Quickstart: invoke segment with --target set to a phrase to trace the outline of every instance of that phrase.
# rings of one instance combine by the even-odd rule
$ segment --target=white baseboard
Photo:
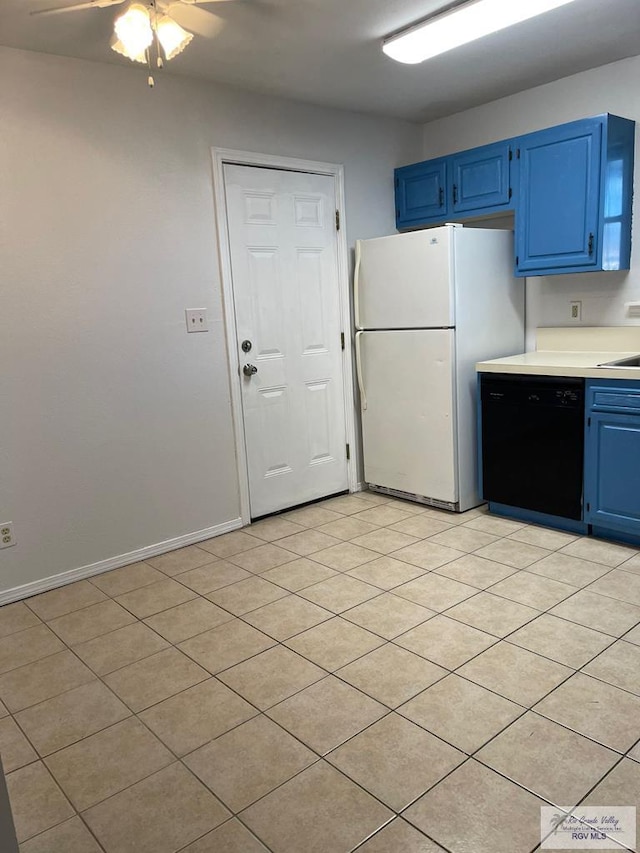
[[[242,527],[242,520],[237,518],[227,522],[145,547],[85,566],[73,569],[0,592],[0,606],[72,583],[117,568],[141,561],[154,556],[199,542],[237,529]]]

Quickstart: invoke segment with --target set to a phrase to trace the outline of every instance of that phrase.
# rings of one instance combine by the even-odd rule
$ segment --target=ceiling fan
[[[110,45],[114,51],[134,61],[151,66],[153,53],[158,67],[162,69],[164,60],[169,60],[180,54],[193,38],[193,34],[181,26],[179,20],[199,35],[212,36],[217,34],[225,22],[215,14],[196,7],[202,4],[233,2],[237,0],[132,0],[86,0],[83,2],[32,11],[31,15],[48,15],[96,8],[101,9],[127,4],[125,11],[116,18]],[[153,77],[149,76],[149,86],[154,87]]]

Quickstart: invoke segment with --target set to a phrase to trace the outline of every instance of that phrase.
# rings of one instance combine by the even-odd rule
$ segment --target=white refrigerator
[[[447,225],[441,227],[357,242],[354,284],[356,363],[360,396],[365,482],[374,490],[455,511],[463,511],[482,503],[478,493],[475,362],[519,353],[524,350],[524,282],[513,276],[513,235],[510,231]]]

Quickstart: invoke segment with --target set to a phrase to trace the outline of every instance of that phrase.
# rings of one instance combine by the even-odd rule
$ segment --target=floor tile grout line
[[[53,824],[45,829],[20,841],[20,846],[41,834],[60,825],[70,819],[79,816],[79,813],[67,795],[42,759],[39,759],[39,763],[43,766],[44,771],[47,773],[51,780],[73,812],[71,816],[67,815],[64,819],[58,820]],[[7,781],[12,774],[19,772],[22,768],[18,769],[6,774]]]
[[[25,841],[21,842],[20,846],[25,843],[34,841],[35,839],[39,838],[54,829],[61,826],[65,823],[74,820],[79,820],[83,826],[89,833],[99,848],[100,853],[104,853],[104,848],[99,843],[97,839],[80,814],[76,811],[74,815],[66,818],[62,821],[40,831]]]
[[[136,714],[137,717],[138,713],[142,713],[142,711],[136,713],[131,709],[129,710],[133,711],[131,712]],[[178,695],[179,695],[180,692],[184,692],[184,690],[183,691],[179,691],[179,693],[177,694],[173,694],[173,696]],[[161,704],[159,703],[166,700],[164,700],[164,699],[162,700],[159,701],[161,702],[154,704]],[[334,674],[335,676],[335,671],[332,673],[330,672],[329,674]],[[393,641],[386,640],[387,643]],[[398,710],[392,708],[391,711],[396,710]],[[364,655],[360,657],[366,656],[367,653],[364,654],[366,655]],[[353,688],[353,685],[349,685],[349,686]],[[146,708],[142,710],[149,710]],[[451,672],[453,672],[453,670],[448,671]],[[363,692],[364,694],[364,690],[359,692]],[[79,740],[83,740],[85,738],[83,738]],[[170,645],[174,645],[174,649],[175,647],[175,645],[173,644]],[[168,698],[173,698],[171,697],[165,697]],[[280,645],[279,641],[275,641],[278,642]],[[189,689],[190,688],[186,688],[184,689]],[[445,677],[447,676],[443,676],[443,678]],[[197,683],[201,683],[203,682],[199,682]],[[365,695],[369,695],[367,694],[365,693]],[[291,695],[295,695],[297,694],[293,694]],[[502,694],[498,694],[496,695],[500,695]],[[292,697],[288,697],[286,698],[290,698]],[[375,697],[371,697],[369,698],[373,698]],[[414,698],[416,697],[412,697],[410,698]],[[374,701],[378,701],[380,700],[376,700]],[[405,701],[409,701],[411,700],[407,700]],[[149,707],[153,707],[155,706],[151,706]],[[108,726],[105,728],[109,728]],[[348,682],[345,683],[349,684]],[[104,685],[107,686],[108,688],[108,685]],[[103,729],[99,730],[102,731]],[[463,665],[462,663],[461,667]],[[140,621],[142,620],[137,620]],[[429,620],[424,620],[427,621]],[[425,623],[420,623],[423,624]],[[153,656],[152,654],[151,657]],[[104,679],[99,679],[102,680]],[[437,679],[440,680],[442,679]],[[438,682],[433,682],[436,683]],[[476,682],[471,682],[474,683]],[[302,688],[305,689],[307,688]],[[357,689],[359,688],[354,688]],[[297,691],[300,692],[302,691]],[[415,694],[418,695],[420,694]],[[48,700],[43,700],[46,701]],[[78,742],[77,740],[76,743]],[[288,639],[290,639],[289,637]],[[383,639],[385,639],[384,637]],[[358,657],[357,659],[359,659]],[[438,663],[437,665],[439,665]],[[215,677],[214,675],[213,677]],[[340,680],[342,680],[341,678]],[[224,683],[223,681],[222,683]],[[226,684],[225,686],[227,686]],[[430,686],[432,686],[431,684]],[[426,689],[428,689],[427,687]],[[421,690],[420,692],[422,692]],[[244,698],[243,696],[242,698]],[[277,702],[276,704],[278,704]],[[384,704],[383,702],[382,704]],[[268,708],[267,710],[269,710]]]
[[[489,765],[485,764],[477,759],[474,759],[484,767],[496,773],[512,783],[517,785],[540,799],[544,800],[554,807],[563,810],[563,806],[561,806],[547,797],[526,786],[524,783],[518,782],[504,773]],[[624,760],[624,756],[618,754],[618,758],[610,768],[589,788],[587,792],[581,796],[577,803],[570,805],[572,811],[580,805],[606,778]],[[572,812],[565,812],[568,814]]]
[[[485,764],[473,756],[469,756],[462,764],[450,771],[441,779],[432,786],[419,797],[399,813],[406,820],[411,821],[404,813],[419,799],[439,785],[449,776],[465,764],[471,762],[476,764],[488,771],[494,773],[510,783],[532,795],[546,803],[557,808],[562,808],[547,797],[529,788],[525,785],[508,776],[495,768]],[[598,783],[603,779],[600,779]]]
[[[286,649],[287,647],[283,645],[286,641],[286,640],[290,639],[295,636],[297,636],[297,634],[295,634],[291,636],[293,637],[286,638],[282,641],[276,641],[278,644],[284,646]],[[390,640],[389,639],[385,637],[381,637],[385,644],[392,643],[394,639],[398,639],[396,638],[394,638]],[[333,614],[333,617],[328,617],[328,619],[335,618],[340,618],[341,614],[342,613],[346,611],[341,611],[341,613],[337,614]],[[345,569],[341,570],[337,570],[340,571],[344,574],[349,573],[347,572],[352,571],[352,569]],[[381,594],[385,594],[387,592],[392,592],[390,591],[396,588],[394,587],[393,587],[389,590],[384,590],[384,588],[381,592]],[[502,640],[506,640],[509,635],[504,636],[506,637],[496,639],[496,642],[501,642]],[[514,569],[514,573],[518,571],[526,570],[526,568],[524,569],[517,569],[513,567],[508,567]],[[613,645],[618,639],[622,639],[614,637],[610,645]],[[300,591],[299,590],[293,591],[289,590],[290,594],[295,594]],[[196,593],[196,596],[199,596],[200,598],[204,598],[205,596],[199,593]],[[397,709],[391,709],[389,713],[397,712]],[[303,633],[304,631],[309,630],[311,626],[308,628],[306,628],[301,632],[298,633]],[[553,608],[549,608],[545,611],[541,611],[547,613],[548,611]],[[526,713],[527,711],[532,709],[525,709],[523,713]],[[610,571],[614,569],[612,568],[617,568],[615,567],[610,567],[609,569]],[[629,628],[627,632],[633,630],[633,628]],[[175,644],[171,643],[169,644],[174,647],[175,647]],[[429,621],[430,618],[434,618],[432,617],[430,617],[424,622]],[[374,596],[372,600],[380,596]],[[99,676],[99,679],[103,681],[102,677]],[[138,617],[134,617],[139,620],[137,621],[143,621],[139,619],[138,618]],[[589,664],[586,663],[582,665],[584,666],[583,667]],[[215,678],[216,677],[214,674],[210,674]],[[444,613],[446,611],[440,611],[440,613]],[[330,673],[328,674],[336,674],[334,673],[328,672]],[[349,685],[349,686],[353,688],[353,685]],[[539,617],[535,616],[534,619]],[[628,751],[633,748],[632,746]],[[526,525],[523,525],[523,527],[526,527]],[[303,598],[303,596],[300,596],[300,598]],[[347,608],[347,610],[349,609],[353,609],[351,608]],[[538,653],[534,652],[532,653],[536,654]],[[599,654],[603,653],[601,652],[597,653]],[[423,572],[424,570],[420,567]],[[605,577],[606,575],[608,573],[605,573]],[[578,588],[578,592],[579,590],[581,588]],[[515,629],[516,631],[520,629]],[[73,651],[73,649],[69,649],[72,651]],[[449,674],[450,671],[446,673]],[[503,538],[507,538],[505,537],[500,537]],[[478,590],[481,591],[485,591],[483,590]],[[423,623],[418,623],[421,624],[425,624]],[[384,719],[384,717],[380,718],[383,719]],[[422,540],[420,541],[424,541],[426,540]],[[559,549],[555,549],[553,550],[557,550]],[[552,607],[554,606],[556,605],[552,605]],[[348,619],[345,621],[349,621]],[[569,621],[571,620],[567,620],[565,621]],[[541,655],[541,657],[545,657],[543,656]],[[186,688],[184,689],[188,689],[190,688]],[[361,691],[359,692],[363,692],[365,691]],[[265,712],[261,712],[259,713],[263,713]],[[361,564],[363,565],[367,564],[365,563],[366,564]],[[191,591],[195,592],[194,590]],[[469,597],[472,598],[473,596]],[[594,656],[597,657],[598,655]],[[388,716],[388,713],[387,715],[384,716]],[[425,659],[428,660],[428,658]],[[433,534],[436,535],[438,534]],[[367,561],[370,562],[372,561]],[[268,571],[270,570],[265,570]],[[534,574],[536,573],[531,573]],[[364,629],[367,630],[369,629]],[[109,633],[111,632],[106,632]],[[371,632],[374,633],[376,632]],[[402,632],[405,633],[407,632]],[[400,636],[402,635],[397,635]],[[447,676],[442,676],[445,677]],[[302,688],[305,689],[307,688]],[[354,688],[357,689],[359,688]],[[556,689],[558,688],[553,688]],[[621,689],[623,688],[618,688]],[[182,692],[184,691],[179,691]],[[178,694],[173,694],[176,695]],[[631,694],[634,695],[636,694]],[[347,517],[349,517],[348,515]],[[429,538],[428,536],[427,538]],[[399,597],[401,597],[400,595]],[[569,597],[571,597],[570,595]],[[615,600],[614,598],[613,600]],[[90,604],[89,606],[91,606]],[[81,607],[80,609],[82,609]],[[171,609],[170,607],[169,609]],[[71,612],[73,612],[72,610]],[[135,616],[135,614],[133,615]],[[465,624],[464,622],[463,624]],[[118,630],[117,628],[116,630]],[[411,630],[410,628],[409,630]],[[512,633],[514,633],[513,631]],[[104,636],[103,634],[102,636]],[[571,677],[570,675],[569,677]],[[435,683],[437,683],[436,681]],[[605,683],[607,683],[606,681]],[[560,686],[559,684],[558,686]],[[553,692],[552,690],[551,692]],[[500,695],[499,693],[498,695]],[[289,734],[291,734],[290,732]],[[180,760],[179,758],[178,760]],[[364,790],[366,790],[365,788]],[[233,617],[233,614],[232,615]],[[625,754],[626,756],[626,753]]]
[[[81,666],[89,670],[89,671],[93,677],[92,679],[64,690],[60,691],[60,692],[32,704],[19,709],[18,711],[12,712],[10,711],[11,715],[14,716],[25,711],[35,707],[46,702],[64,695],[68,693],[81,687],[86,686],[96,680],[99,681],[103,681],[103,679],[96,673],[86,664],[82,660],[76,653],[74,649],[65,643],[65,648],[51,654],[37,659],[29,664],[24,664],[25,667],[30,665],[34,663],[38,663],[57,654],[61,654],[66,651],[72,654],[76,660],[80,663]],[[117,696],[105,682],[105,686],[119,699]],[[19,667],[9,672],[13,672],[23,667]],[[4,675],[5,673],[1,674]]]
[[[272,848],[267,845],[265,841],[259,838],[252,829],[238,819],[236,815],[231,814],[228,818],[212,830],[207,830],[204,834],[189,842],[184,846],[180,848],[174,853],[186,853],[190,847],[205,838],[210,834],[220,829],[224,826],[235,821],[236,821],[259,843],[270,853],[275,853]]]
[[[382,639],[386,641],[386,642],[390,642],[388,639],[383,637]],[[136,617],[135,618],[139,620],[137,621],[143,621],[137,618],[139,617]],[[286,640],[287,639],[291,639],[291,637],[287,638],[284,639]],[[175,644],[169,644],[172,645],[175,647]],[[375,598],[380,596],[374,596],[374,598]],[[303,633],[304,631],[300,632],[298,633]],[[297,635],[292,635],[292,637],[295,636]],[[443,613],[446,611],[442,611]],[[503,638],[501,639],[505,639],[507,638]],[[279,642],[281,641],[277,641],[275,642]],[[424,620],[427,621],[429,620]],[[425,623],[420,623],[423,624]],[[391,642],[393,641],[392,639]],[[202,597],[201,595],[200,597]],[[177,606],[179,606],[178,604]],[[430,618],[432,618],[431,616]],[[144,622],[143,624],[145,624]],[[147,627],[149,627],[148,625]],[[306,628],[305,630],[307,630]],[[374,631],[373,633],[375,633]],[[509,636],[508,634],[507,636]],[[164,637],[163,639],[165,639]],[[103,680],[102,678],[101,680]],[[383,594],[384,594],[384,593],[383,592]],[[473,597],[473,596],[472,595],[472,597]],[[454,606],[455,606],[455,605],[454,604]],[[536,616],[536,618],[537,618],[537,617]],[[327,621],[328,621],[328,620],[327,619]],[[126,627],[126,626],[125,625],[125,627]],[[630,628],[630,630],[631,630],[631,629]],[[204,632],[203,631],[203,633],[204,633]],[[405,631],[405,633],[406,633],[406,632]],[[104,635],[103,634],[103,636],[104,636]],[[275,639],[275,638],[274,637],[274,639]],[[614,641],[615,643],[615,640]],[[70,648],[70,650],[71,650],[71,649]],[[181,651],[181,650],[180,649],[180,651]],[[197,661],[196,662],[197,664]],[[116,671],[117,671],[117,670],[116,669]],[[109,674],[110,674],[110,673],[109,672]],[[100,676],[99,675],[99,677],[100,677]],[[107,686],[108,686],[108,685],[107,684]],[[46,701],[46,700],[45,699],[45,701]]]
[[[621,757],[626,757],[626,751],[621,750],[603,742],[594,736],[586,734],[571,726],[566,723],[560,722],[547,716],[533,706],[528,710],[538,717],[561,727],[562,728],[612,752]],[[551,693],[544,697],[545,699],[555,691],[551,691]]]
[[[92,829],[81,814],[79,813],[76,815],[97,845],[100,851],[105,851],[105,848],[100,843],[97,837]]]
[[[593,658],[577,671],[581,674],[608,686],[640,699],[640,692],[636,692],[609,681],[607,681],[603,678],[592,673],[584,671],[584,667],[588,666],[595,658]],[[597,657],[612,648],[618,640],[614,642],[596,656]]]
[[[382,832],[394,821],[404,821],[408,823],[407,819],[397,812],[389,821],[369,835],[366,839],[358,843],[356,847],[352,848],[348,853],[357,853],[363,849],[364,845],[373,839]],[[430,841],[436,844],[446,853],[453,853],[452,850],[441,842],[436,842],[434,838],[426,833],[423,829],[419,829],[412,824],[409,824],[412,828]],[[402,853],[401,851],[397,851],[397,853]]]

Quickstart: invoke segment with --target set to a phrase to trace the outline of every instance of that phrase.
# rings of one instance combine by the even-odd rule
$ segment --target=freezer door
[[[458,501],[457,470],[455,444],[454,375],[453,366],[454,330],[363,331],[359,336],[361,383],[363,394],[362,421],[365,476],[366,482],[452,503]]]
[[[453,233],[455,226],[442,227],[358,242],[356,246],[356,264],[354,286],[354,301],[356,312],[356,327],[362,329],[429,328],[455,326],[453,290]]]

